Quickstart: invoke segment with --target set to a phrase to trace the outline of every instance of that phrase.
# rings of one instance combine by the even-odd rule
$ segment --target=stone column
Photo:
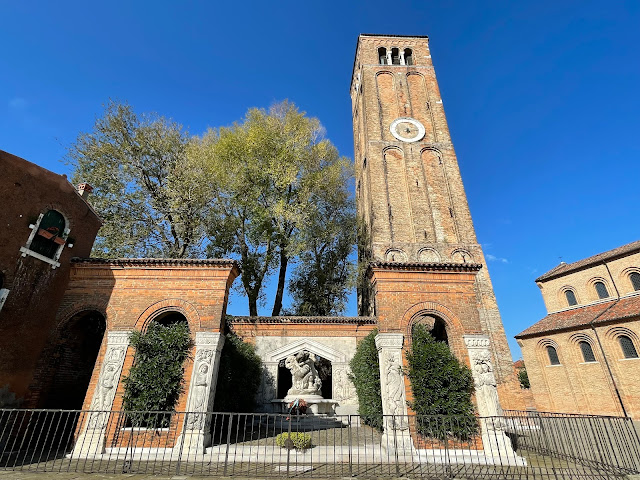
[[[105,438],[106,430],[125,359],[129,341],[130,331],[109,331],[107,335],[107,347],[97,383],[92,399],[86,421],[81,434],[78,437],[73,450],[72,456],[92,456],[104,453]]]
[[[409,430],[405,392],[404,375],[402,369],[402,356],[403,334],[397,333],[380,333],[374,338],[378,350],[380,370],[381,393],[384,418],[383,433],[381,443],[383,448],[394,451],[410,453],[412,448],[412,443]]]
[[[183,438],[175,444],[178,449],[182,443],[182,448],[191,453],[203,452],[205,447],[209,445],[211,440],[210,433],[211,416],[205,413],[212,411],[216,388],[220,357],[225,338],[221,332],[196,332],[196,348],[195,357],[188,394],[185,422],[183,428]]]
[[[497,385],[491,360],[490,341],[489,337],[485,335],[462,335],[468,350],[475,387],[475,394],[478,413],[481,418],[481,432],[484,449],[487,455],[517,460],[521,460],[514,452],[510,440],[505,433],[505,422],[497,391]]]
[[[262,375],[260,387],[257,397],[260,405],[259,408],[268,413],[274,412],[274,405],[271,401],[277,398],[277,386],[278,362],[263,362]],[[276,404],[275,409],[275,413],[280,413],[281,409]]]

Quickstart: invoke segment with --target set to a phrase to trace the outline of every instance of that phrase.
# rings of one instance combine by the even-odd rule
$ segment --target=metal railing
[[[504,416],[471,419],[453,416],[395,416],[376,419],[386,429],[384,433],[367,425],[357,416],[306,416],[252,413],[130,412],[0,409],[0,470],[39,472],[136,473],[144,474],[281,477],[357,477],[562,479],[577,478],[622,478],[626,475],[640,473],[640,449],[638,435],[631,420],[626,418],[547,414],[507,411]]]

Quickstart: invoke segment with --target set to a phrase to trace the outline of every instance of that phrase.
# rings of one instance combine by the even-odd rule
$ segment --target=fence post
[[[183,429],[181,437],[181,442],[179,450],[176,468],[176,475],[180,475],[181,460],[184,444],[185,438],[185,426],[187,425],[189,412],[185,412],[185,416],[184,421],[182,424],[183,425]],[[180,425],[180,423],[177,424]]]
[[[293,415],[291,411],[290,414],[288,418],[289,423],[288,424],[288,437],[287,442],[285,442],[287,445],[287,477],[291,476],[290,475],[290,463],[291,441],[292,443],[291,436],[291,423]]]
[[[351,427],[352,429],[351,420],[351,415],[349,415],[348,418],[348,447],[349,469],[349,476],[353,476],[352,454],[352,432]],[[335,448],[335,443],[334,445],[334,450]]]
[[[231,436],[232,424],[233,413],[230,413],[229,416],[228,430],[227,439],[225,458],[224,469],[223,473],[225,477],[226,475],[227,477],[228,455],[229,457],[230,440]]]

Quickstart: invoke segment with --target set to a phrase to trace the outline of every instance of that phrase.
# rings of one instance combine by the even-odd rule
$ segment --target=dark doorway
[[[42,408],[59,409],[81,409],[95,364],[106,327],[105,318],[97,311],[84,311],[71,318],[61,330],[57,344],[51,349],[46,368],[47,372],[45,379],[49,384],[46,395],[42,404]]]
[[[288,391],[292,386],[292,379],[291,372],[286,368],[285,363],[285,359],[283,359],[278,363],[277,384],[277,398],[282,399],[286,396]]]

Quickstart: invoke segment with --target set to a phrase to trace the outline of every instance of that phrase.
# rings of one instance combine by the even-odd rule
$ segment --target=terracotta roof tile
[[[591,305],[584,306],[550,314],[539,321],[516,336],[516,338],[531,336],[536,336],[545,333],[588,326],[592,323],[597,324],[609,322],[615,320],[636,316],[640,316],[640,295],[632,295],[634,296],[625,297],[618,300],[614,299],[610,301]]]
[[[149,265],[203,266],[218,265],[225,265],[238,267],[237,261],[229,259],[203,259],[177,258],[118,258],[114,259],[96,258],[87,258],[73,257],[70,262],[77,264],[104,264],[130,266]]]
[[[377,317],[333,317],[311,316],[289,316],[267,317],[260,316],[256,317],[242,316],[230,316],[231,323],[250,323],[283,324],[310,324],[317,323],[340,324],[355,324],[359,325],[368,324],[376,325],[377,321]]]
[[[593,256],[569,264],[565,263],[562,263],[552,269],[539,277],[535,280],[536,282],[548,280],[585,267],[616,257],[629,254],[635,251],[640,251],[640,240],[639,240]]]

